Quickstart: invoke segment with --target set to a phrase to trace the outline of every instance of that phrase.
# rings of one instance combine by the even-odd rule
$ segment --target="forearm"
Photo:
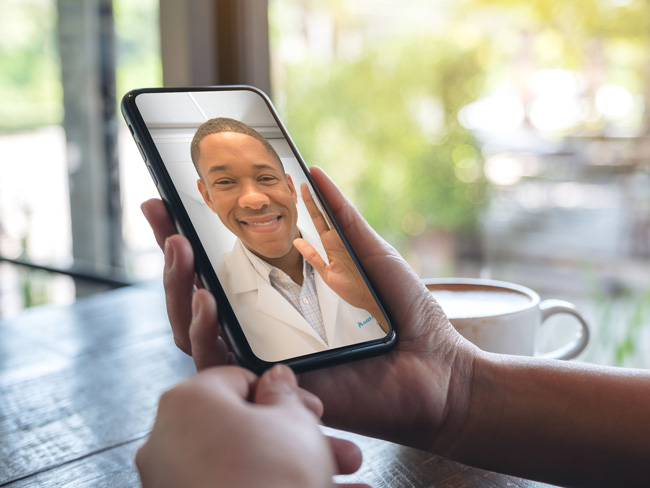
[[[492,355],[479,355],[474,365],[469,412],[462,432],[447,455],[463,462],[493,470],[569,486],[647,486],[650,469],[650,372],[598,367],[582,364]]]

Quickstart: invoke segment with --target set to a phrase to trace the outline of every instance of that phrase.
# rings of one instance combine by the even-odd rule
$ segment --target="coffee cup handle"
[[[553,315],[562,313],[572,315],[576,318],[581,326],[575,340],[564,346],[553,351],[540,355],[540,357],[555,359],[568,360],[577,357],[586,347],[589,341],[590,335],[590,330],[587,323],[572,303],[566,301],[554,299],[548,299],[540,302],[539,308],[542,314],[542,325],[547,318]]]

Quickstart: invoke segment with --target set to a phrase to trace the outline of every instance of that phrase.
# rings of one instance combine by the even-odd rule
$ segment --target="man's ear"
[[[288,173],[285,173],[285,177],[289,188],[292,195],[292,198],[294,202],[294,204],[298,204],[298,199],[297,192],[291,177]]]
[[[202,196],[204,201],[209,208],[216,214],[213,204],[210,193],[208,189],[203,180],[199,178],[197,181],[197,187]]]

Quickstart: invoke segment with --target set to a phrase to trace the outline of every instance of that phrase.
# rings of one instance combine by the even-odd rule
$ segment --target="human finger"
[[[346,197],[343,194],[338,187],[321,168],[311,166],[310,171],[317,185],[335,216],[340,226],[348,239],[352,237],[364,240],[374,248],[383,240],[379,237]],[[354,232],[356,227],[361,227],[360,231]]]
[[[152,229],[157,242],[161,249],[163,248],[165,240],[170,236],[178,232],[170,218],[165,206],[162,200],[154,198],[144,202],[141,205],[142,212]]]
[[[179,235],[172,235],[167,238],[164,245],[165,265],[163,275],[163,280],[165,292],[165,298],[168,316],[172,329],[175,343],[185,353],[192,355],[192,346],[189,335],[189,329],[192,319],[191,301],[195,290],[194,254],[188,240]]]
[[[164,249],[164,244],[167,238],[178,233],[178,232],[172,221],[162,200],[154,198],[144,202],[141,205],[142,212],[152,229],[157,242],[161,249]],[[195,280],[195,286],[202,287],[197,277]]]
[[[301,195],[309,214],[319,235],[321,235],[331,229],[328,222],[316,204],[306,184],[302,183],[300,187]]]
[[[335,458],[338,473],[344,475],[351,474],[357,471],[361,466],[363,458],[362,453],[358,446],[352,442],[345,439],[341,439],[336,437],[328,436],[327,438]]]
[[[322,278],[326,272],[327,264],[322,258],[312,245],[305,240],[301,238],[293,240],[293,244],[300,253],[307,261],[318,273]]]
[[[237,426],[257,381],[257,376],[250,371],[236,367],[221,367],[207,369],[183,381],[161,395],[153,428],[148,440],[137,452],[135,461],[144,487],[208,486],[206,481],[213,485],[215,473],[227,473],[228,467],[236,473],[238,469],[227,461],[215,471],[213,463],[203,461],[204,457],[222,460],[233,450],[228,440],[238,438],[232,435],[223,441],[220,435],[224,431],[222,427],[232,425]]]
[[[218,317],[216,301],[211,293],[204,289],[196,291],[192,299],[192,320],[189,329],[189,333],[192,355],[197,371],[200,371],[209,367],[232,363],[231,355],[224,340],[219,336],[220,328],[217,318]]]
[[[189,339],[188,330],[191,314],[190,307],[191,297],[196,285],[196,278],[193,267],[193,253],[188,242],[187,246],[177,239],[178,232],[172,221],[162,200],[154,198],[141,203],[142,212],[152,229],[157,242],[163,251],[165,259],[163,278],[168,315],[177,347],[187,354],[191,356],[191,344]]]
[[[253,394],[259,378],[251,371],[239,366],[230,365],[217,367],[207,368],[201,371],[196,375],[185,381],[190,384],[196,381],[199,390],[212,396],[220,397],[224,394],[233,394],[237,397],[248,402]]]
[[[272,405],[292,403],[300,403],[314,414],[318,418],[322,417],[323,409],[323,405],[319,398],[307,391],[299,388],[296,376],[288,366],[281,364],[277,364],[268,370],[261,376],[256,388],[254,401],[258,404],[268,405]]]

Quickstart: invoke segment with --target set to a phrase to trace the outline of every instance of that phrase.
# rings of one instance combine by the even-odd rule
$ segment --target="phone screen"
[[[390,322],[345,239],[338,230],[313,185],[306,166],[278,118],[269,100],[259,91],[242,87],[228,89],[173,91],[135,91],[129,111],[136,111],[146,129],[149,148],[143,151],[163,195],[173,191],[182,205],[182,214],[187,216],[202,248],[216,277],[252,353],[263,362],[272,363],[313,356],[335,357],[340,352],[382,350],[393,343],[394,335]],[[136,141],[143,135],[135,133]]]

